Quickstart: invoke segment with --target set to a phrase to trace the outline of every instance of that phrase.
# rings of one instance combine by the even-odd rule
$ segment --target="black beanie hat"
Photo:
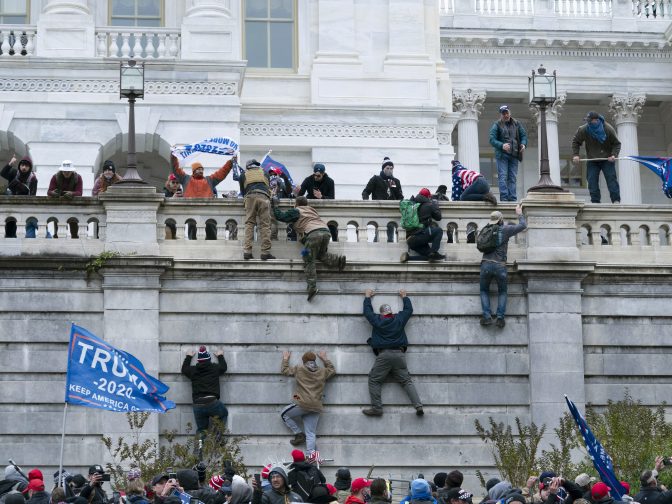
[[[459,488],[462,485],[464,478],[463,474],[459,470],[455,470],[448,473],[446,480],[446,486],[450,488],[455,487]]]
[[[445,482],[447,477],[447,473],[443,472],[439,472],[438,474],[437,472],[433,479],[434,482],[438,488],[442,488],[445,486]]]
[[[382,164],[382,169],[387,168],[385,167],[390,166],[394,167],[394,165],[392,161],[391,161],[389,157],[384,157],[384,160]]]
[[[103,165],[103,171],[105,171],[106,169],[110,169],[114,172],[112,173],[116,173],[116,168],[114,162],[111,160],[106,160]]]

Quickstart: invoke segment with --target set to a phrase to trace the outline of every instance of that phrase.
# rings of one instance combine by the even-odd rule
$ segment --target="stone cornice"
[[[72,79],[68,80],[40,78],[30,79],[18,79],[0,79],[0,91],[9,92],[57,92],[80,93],[119,93],[119,79]],[[235,95],[238,87],[238,82],[210,81],[145,81],[145,90],[147,94],[214,95]]]
[[[315,124],[305,123],[242,122],[240,126],[241,136],[252,136],[273,137],[277,136],[300,137],[333,137],[356,138],[397,138],[430,139],[435,137],[436,131],[434,127],[422,126],[390,126],[373,124],[352,125],[332,123],[319,123]]]

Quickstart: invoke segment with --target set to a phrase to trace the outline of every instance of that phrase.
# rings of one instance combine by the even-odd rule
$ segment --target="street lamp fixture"
[[[556,73],[554,70],[552,75],[546,73],[546,69],[541,64],[537,71],[532,70],[532,75],[528,78],[529,96],[529,103],[538,105],[540,112],[540,123],[541,127],[540,138],[540,179],[536,185],[528,189],[528,192],[566,192],[559,186],[555,185],[550,176],[550,166],[548,156],[548,152],[546,122],[546,109],[548,105],[554,103],[557,97],[556,82]]]
[[[134,108],[135,102],[137,98],[144,98],[144,63],[138,63],[134,60],[130,60],[125,63],[123,61],[120,66],[120,98],[127,98],[129,103],[128,151],[127,156],[127,168],[124,177],[119,183],[123,183],[146,184],[137,172],[137,160],[135,142],[135,131]]]

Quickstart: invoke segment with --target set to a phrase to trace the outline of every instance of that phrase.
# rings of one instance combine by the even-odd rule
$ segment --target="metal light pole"
[[[556,87],[556,71],[551,75],[546,74],[546,70],[541,64],[536,73],[532,69],[532,76],[528,79],[529,91],[529,101],[539,106],[541,130],[540,135],[540,179],[536,185],[528,189],[528,192],[566,192],[562,187],[555,185],[550,176],[550,166],[548,156],[548,152],[546,122],[546,109],[548,104],[554,102],[557,96]]]
[[[123,183],[146,184],[137,171],[137,159],[135,143],[135,130],[134,107],[136,98],[144,98],[144,63],[138,63],[134,60],[130,60],[126,63],[121,62],[120,69],[120,97],[127,97],[129,104],[128,150],[127,157],[127,168],[123,178],[119,183]]]

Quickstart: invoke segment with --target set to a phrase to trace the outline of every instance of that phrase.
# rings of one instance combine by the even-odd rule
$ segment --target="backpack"
[[[402,200],[399,204],[401,215],[401,227],[406,230],[412,230],[419,229],[423,227],[420,221],[418,211],[420,204],[411,200]]]
[[[292,491],[296,492],[303,500],[305,502],[309,502],[314,489],[315,488],[322,485],[318,471],[311,470],[309,471],[297,470],[295,478],[296,478],[291,487]]]
[[[476,243],[477,249],[481,252],[487,254],[493,252],[500,244],[500,240],[499,236],[500,226],[499,224],[488,224],[477,234]]]

